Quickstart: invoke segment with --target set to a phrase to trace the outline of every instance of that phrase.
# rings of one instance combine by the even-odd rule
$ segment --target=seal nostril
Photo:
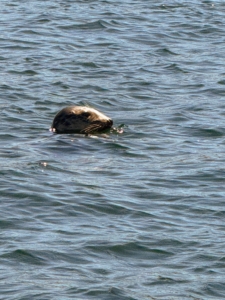
[[[113,125],[113,120],[111,119],[109,119],[108,123],[110,127]]]

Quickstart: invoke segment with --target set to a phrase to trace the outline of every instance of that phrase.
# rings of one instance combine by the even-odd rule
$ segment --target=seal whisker
[[[91,133],[100,129],[104,129],[101,124],[94,124],[87,127],[87,128],[82,131],[86,133]]]

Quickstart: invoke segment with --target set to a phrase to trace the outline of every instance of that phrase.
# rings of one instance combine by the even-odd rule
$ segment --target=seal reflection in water
[[[98,133],[111,128],[113,124],[113,121],[102,113],[92,108],[87,107],[83,106],[70,106],[64,108],[58,112],[53,121],[51,131],[58,133],[81,133],[85,134]]]

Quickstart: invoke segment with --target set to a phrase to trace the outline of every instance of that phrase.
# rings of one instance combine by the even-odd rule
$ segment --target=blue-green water
[[[10,1],[2,0],[0,10],[0,88],[1,128],[0,171],[1,175],[0,194],[0,299],[15,300],[60,300],[65,299],[132,300],[225,299],[225,187],[225,128],[224,124],[225,108],[225,8],[224,1],[112,1],[74,1],[70,0],[44,1]],[[113,119],[115,126],[124,125],[124,133],[107,136],[85,137],[81,135],[55,135],[48,131],[57,111],[70,104],[82,105],[87,104],[100,110]]]

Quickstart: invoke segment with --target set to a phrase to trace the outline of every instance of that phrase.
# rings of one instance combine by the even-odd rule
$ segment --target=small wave
[[[225,129],[219,128],[216,129],[212,128],[202,128],[192,127],[188,127],[187,129],[192,136],[200,137],[204,138],[208,137],[209,138],[219,138],[223,137],[225,133],[224,130]]]
[[[38,75],[38,73],[32,70],[17,71],[13,70],[12,70],[7,71],[11,74],[26,75],[31,76]]]
[[[104,21],[100,20],[92,22],[88,22],[84,24],[75,24],[59,26],[57,27],[64,30],[85,29],[84,30],[88,29],[89,30],[103,29],[108,27],[108,23]]]
[[[5,258],[18,261],[20,263],[24,263],[38,265],[43,264],[44,260],[44,259],[39,257],[39,256],[34,253],[36,251],[29,251],[20,249],[16,249],[18,250],[13,251],[10,253],[5,254],[0,257]]]

